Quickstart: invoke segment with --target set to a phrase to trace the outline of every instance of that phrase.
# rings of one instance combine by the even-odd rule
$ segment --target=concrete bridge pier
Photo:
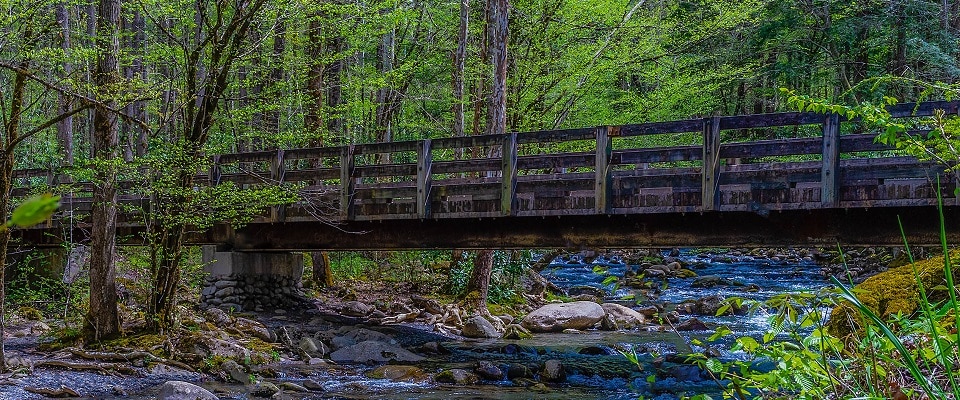
[[[228,311],[260,311],[301,306],[305,300],[301,293],[304,262],[302,254],[298,253],[221,251],[217,246],[210,245],[202,247],[202,260],[207,274],[201,294],[201,307],[216,307]]]

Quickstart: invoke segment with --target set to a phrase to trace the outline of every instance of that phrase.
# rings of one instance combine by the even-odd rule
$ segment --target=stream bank
[[[788,250],[755,251],[666,251],[661,253],[617,252],[601,255],[581,254],[560,258],[543,270],[543,276],[568,292],[574,300],[623,305],[644,315],[643,324],[620,330],[598,323],[588,329],[555,333],[534,333],[532,339],[466,339],[447,321],[459,314],[448,306],[414,295],[401,301],[350,296],[338,301],[329,298],[309,308],[227,316],[220,324],[235,324],[239,315],[259,322],[279,345],[266,364],[246,366],[222,363],[213,374],[190,372],[163,365],[138,365],[136,376],[115,377],[103,374],[35,368],[32,375],[8,378],[9,385],[0,386],[0,399],[44,398],[23,388],[73,388],[81,397],[155,399],[166,381],[188,381],[206,388],[221,399],[247,399],[261,396],[296,399],[343,398],[443,398],[458,397],[512,399],[531,398],[633,399],[639,397],[673,399],[683,394],[718,393],[719,387],[701,368],[687,363],[683,355],[695,350],[726,359],[740,357],[723,343],[712,349],[690,348],[691,339],[704,340],[716,325],[726,325],[739,335],[760,335],[767,328],[765,315],[715,315],[717,301],[734,296],[757,300],[796,290],[813,290],[825,286],[831,254]],[[27,362],[44,358],[28,335],[12,341],[8,347]],[[628,361],[620,352],[633,350],[638,354],[639,366]],[[694,319],[702,324],[679,332],[674,329]],[[262,381],[257,385],[236,382],[252,376]],[[367,287],[361,293],[389,293]],[[209,321],[224,318],[219,314],[204,316]],[[518,322],[505,315],[502,322]],[[225,366],[238,369],[232,374]]]

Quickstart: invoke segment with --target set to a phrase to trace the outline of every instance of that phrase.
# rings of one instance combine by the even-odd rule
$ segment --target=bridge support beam
[[[296,306],[303,301],[300,291],[304,265],[302,254],[296,253],[218,251],[217,246],[203,246],[203,255],[204,271],[208,274],[202,290],[201,303],[202,307],[217,307],[225,310],[244,311],[263,311],[269,308],[275,309]]]

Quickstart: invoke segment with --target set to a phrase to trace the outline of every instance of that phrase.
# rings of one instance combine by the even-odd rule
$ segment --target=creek
[[[461,398],[494,399],[636,399],[641,396],[660,400],[675,399],[682,395],[719,392],[717,383],[699,368],[670,355],[691,352],[690,341],[695,338],[704,341],[712,332],[589,331],[581,334],[565,333],[537,334],[530,340],[469,340],[444,342],[449,354],[432,357],[417,365],[428,373],[457,367],[472,370],[478,361],[490,361],[506,370],[527,367],[535,371],[548,359],[558,360],[566,367],[566,382],[539,390],[528,388],[532,379],[516,384],[507,379],[470,386],[439,385],[428,383],[403,383],[364,377],[362,371],[327,370],[303,371],[289,374],[323,382],[325,393],[321,396],[306,396],[302,398],[385,399],[446,399]],[[813,260],[796,257],[756,257],[739,253],[725,254],[699,254],[683,251],[675,258],[702,277],[711,276],[728,283],[709,287],[692,287],[695,278],[667,278],[659,289],[658,298],[652,301],[640,300],[641,304],[659,303],[670,309],[672,305],[713,295],[759,300],[764,300],[778,294],[802,290],[816,290],[828,284]],[[624,298],[643,299],[642,294],[634,289],[603,282],[611,276],[623,277],[628,270],[637,271],[638,265],[628,265],[615,258],[598,258],[588,263],[575,259],[555,262],[544,270],[543,276],[564,289],[591,287],[605,291],[605,301],[636,305],[638,300],[619,300]],[[767,316],[762,314],[745,316],[696,316],[710,326],[726,325],[738,336],[761,336],[768,327]],[[641,371],[616,350],[627,348],[636,349],[642,367]],[[721,342],[717,345],[721,359],[744,358],[743,354],[730,353],[729,342]],[[651,384],[647,379],[652,373],[657,377]]]
[[[697,366],[685,363],[683,354],[704,349],[689,344],[694,338],[704,342],[713,330],[676,332],[669,330],[586,331],[582,333],[542,333],[525,340],[486,339],[452,340],[428,331],[428,326],[407,325],[378,328],[406,348],[415,348],[429,342],[441,342],[445,354],[427,354],[427,359],[416,364],[427,375],[457,367],[472,371],[480,360],[499,366],[505,376],[500,380],[485,380],[475,385],[438,385],[428,380],[414,383],[368,378],[367,374],[374,365],[311,366],[296,362],[281,362],[271,367],[276,374],[273,382],[320,383],[323,392],[303,393],[285,391],[282,398],[297,399],[595,399],[675,399],[700,393],[717,394],[720,386]],[[658,305],[666,312],[683,302],[711,296],[738,297],[761,301],[778,294],[802,290],[816,290],[827,284],[819,266],[810,259],[797,256],[755,256],[744,253],[704,254],[683,251],[666,260],[677,260],[698,275],[722,283],[708,287],[694,287],[695,277],[662,279],[652,289],[642,290],[619,284],[640,270],[638,263],[625,263],[618,257],[601,257],[585,262],[576,257],[554,262],[544,269],[543,276],[563,289],[604,295],[604,301],[630,306]],[[768,327],[766,314],[740,316],[696,316],[710,327],[726,325],[738,336],[761,336]],[[252,399],[248,386],[214,382],[198,382],[224,399]],[[563,365],[566,377],[561,384],[537,385],[536,374],[547,360],[557,360]],[[136,393],[96,398],[154,399],[159,390],[157,377],[150,377]],[[713,348],[721,360],[743,359],[746,355],[730,351],[730,341],[719,341]],[[640,366],[632,364],[617,350],[634,349],[638,355]],[[506,375],[524,376],[510,381]],[[683,321],[693,316],[681,315]]]

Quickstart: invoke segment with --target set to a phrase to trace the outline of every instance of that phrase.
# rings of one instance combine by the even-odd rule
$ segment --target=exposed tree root
[[[59,389],[44,388],[24,387],[24,390],[31,393],[38,394],[49,397],[59,398],[66,397],[80,397],[80,394],[74,390],[65,386],[61,386]]]
[[[128,353],[94,352],[84,350],[76,348],[65,349],[75,356],[85,359],[98,361],[119,362],[124,361],[128,362],[139,359],[144,359],[148,361],[167,365],[193,372],[197,372],[194,368],[188,365],[178,361],[162,358],[145,351],[132,351]]]
[[[33,363],[33,368],[42,367],[48,367],[61,368],[78,371],[94,371],[113,376],[119,377],[118,373],[121,374],[133,375],[138,374],[137,370],[129,366],[112,363],[94,363],[74,362],[59,360],[41,360]]]

